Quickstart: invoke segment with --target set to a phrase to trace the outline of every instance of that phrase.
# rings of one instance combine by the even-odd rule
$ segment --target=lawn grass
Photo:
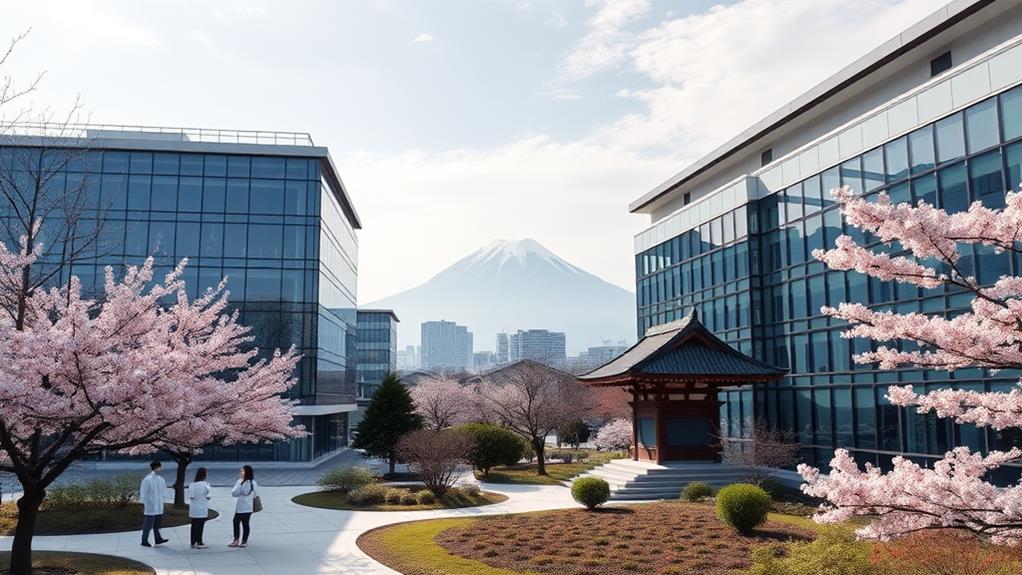
[[[480,561],[453,555],[434,541],[437,536],[448,529],[469,528],[480,520],[472,518],[457,518],[406,523],[375,529],[365,533],[358,538],[357,545],[370,556],[392,569],[406,575],[538,575],[533,573],[492,567]]]
[[[53,573],[83,575],[155,575],[155,570],[144,563],[116,556],[85,553],[76,553],[52,551],[34,551],[32,555],[33,559],[33,570],[38,573]],[[10,552],[0,552],[0,575],[6,575],[8,571]]]
[[[506,501],[508,497],[501,494],[483,491],[476,495],[472,495],[453,490],[433,504],[422,504],[408,505],[385,503],[365,505],[357,505],[349,502],[345,494],[333,491],[318,491],[302,494],[291,499],[295,503],[311,507],[338,510],[373,511],[413,511],[443,509],[451,509],[489,505]]]
[[[750,568],[752,548],[766,543],[811,538],[813,531],[772,520],[749,536],[739,535],[717,520],[711,505],[678,502],[663,502],[609,508],[595,512],[573,509],[477,518],[435,520],[390,526],[366,533],[357,542],[360,548],[376,560],[406,575],[505,575],[525,573],[547,575],[591,575],[674,574],[729,575]]]
[[[143,525],[142,505],[137,502],[123,506],[103,506],[92,504],[77,510],[40,510],[35,532],[36,535],[70,535],[108,533],[141,530]],[[18,513],[16,503],[11,502],[0,505],[0,535],[8,536],[14,534]],[[167,504],[161,526],[169,528],[189,524],[188,508],[179,509]],[[210,518],[216,518],[217,512],[211,511]]]
[[[505,467],[498,467],[491,470],[488,476],[483,477],[481,473],[476,472],[476,478],[487,483],[510,484],[558,485],[613,459],[622,457],[622,453],[590,451],[587,461],[567,463],[546,462],[546,476],[537,474],[538,465],[534,463]]]

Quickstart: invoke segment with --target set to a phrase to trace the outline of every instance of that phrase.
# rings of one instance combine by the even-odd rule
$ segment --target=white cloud
[[[556,29],[563,29],[567,27],[569,23],[563,12],[559,10],[555,10],[545,19],[544,24]]]
[[[411,40],[411,44],[417,44],[430,43],[434,41],[434,37],[427,33],[421,33]]]
[[[576,44],[561,64],[562,79],[571,80],[578,80],[619,65],[627,59],[627,51],[633,40],[633,35],[624,28],[647,13],[650,7],[649,0],[587,0],[587,5],[599,7],[588,23],[589,31]]]
[[[208,35],[204,31],[197,29],[192,29],[187,32],[189,36],[198,41],[205,44],[211,44],[212,42]]]
[[[578,92],[574,90],[566,88],[551,88],[551,89],[535,92],[535,95],[547,97],[557,100],[578,100],[582,98],[582,95]]]

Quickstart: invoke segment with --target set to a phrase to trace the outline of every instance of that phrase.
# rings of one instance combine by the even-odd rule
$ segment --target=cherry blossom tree
[[[885,281],[893,280],[929,289],[945,286],[973,295],[971,310],[953,317],[874,310],[861,303],[845,303],[821,311],[851,324],[844,337],[864,337],[880,343],[875,350],[857,355],[856,362],[876,364],[883,369],[913,366],[951,371],[959,368],[1022,369],[1022,277],[1003,276],[991,285],[982,285],[962,266],[962,248],[982,245],[998,253],[1019,253],[1022,240],[1022,193],[1007,192],[1004,209],[990,209],[976,202],[966,211],[950,214],[926,204],[894,204],[886,194],[880,194],[874,203],[853,195],[847,187],[834,191],[848,223],[872,235],[895,254],[862,245],[847,235],[839,236],[835,249],[813,252],[832,269],[857,271]],[[1022,449],[979,454],[958,446],[928,469],[899,456],[893,459],[893,470],[885,474],[868,463],[862,471],[846,450],[837,450],[827,477],[805,464],[798,467],[805,481],[804,493],[827,499],[816,519],[823,522],[839,522],[856,515],[876,516],[877,520],[857,532],[863,537],[884,540],[925,529],[959,528],[990,536],[996,542],[1010,544],[1022,543],[1022,484],[1001,488],[984,481],[982,477],[999,466],[1021,460]],[[919,394],[910,386],[890,386],[887,396],[894,405],[914,406],[919,413],[932,412],[960,423],[1002,429],[1022,426],[1022,386],[1005,393],[948,389]]]
[[[546,475],[544,456],[546,438],[566,422],[582,418],[590,413],[594,404],[590,390],[569,374],[529,360],[524,360],[504,368],[488,373],[479,387],[480,403],[484,416],[491,421],[502,425],[520,436],[531,444],[537,458],[539,475]]]
[[[39,509],[47,488],[75,461],[109,451],[143,455],[169,446],[197,448],[214,437],[227,442],[241,441],[245,428],[232,426],[231,408],[254,402],[267,410],[243,409],[241,414],[262,429],[282,424],[292,402],[278,396],[294,384],[293,372],[298,358],[293,350],[258,359],[249,330],[237,322],[238,313],[226,313],[227,297],[222,284],[189,302],[181,276],[186,262],[182,262],[160,282],[154,282],[152,258],[140,266],[127,267],[120,278],[108,266],[101,300],[84,297],[79,280],[72,275],[66,288],[36,289],[29,280],[40,251],[23,238],[17,252],[0,244],[0,472],[14,473],[22,487],[9,572],[15,575],[31,574],[31,544]]]
[[[410,391],[416,410],[421,416],[426,427],[435,430],[443,429],[471,421],[477,413],[477,397],[470,387],[464,385],[449,377],[442,376],[426,379],[412,387]]]
[[[631,446],[633,437],[633,426],[630,420],[623,418],[618,418],[609,422],[599,429],[594,439],[594,443],[598,448],[610,450],[628,449]]]

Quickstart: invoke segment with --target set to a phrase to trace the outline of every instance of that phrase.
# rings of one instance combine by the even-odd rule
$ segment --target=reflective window
[[[227,174],[227,160],[225,156],[206,155],[204,159],[204,175],[214,177],[225,177]]]
[[[282,247],[282,226],[278,225],[260,224],[250,224],[248,236],[248,257],[259,258],[280,258]]]
[[[969,153],[975,153],[999,144],[999,133],[996,100],[992,98],[965,109],[965,119],[966,131]]]
[[[285,162],[284,158],[276,157],[267,157],[257,156],[252,158],[251,165],[251,178],[273,178],[282,179],[285,175]]]
[[[151,209],[155,211],[175,211],[177,204],[177,190],[178,178],[175,176],[153,176],[152,186]]]
[[[179,156],[175,153],[154,153],[153,170],[154,174],[175,175],[179,174],[179,166],[178,168]]]
[[[210,257],[221,257],[223,254],[223,244],[224,224],[220,223],[215,223],[207,222],[202,224],[201,231],[202,255]]]
[[[962,114],[957,113],[936,123],[937,156],[941,163],[959,158],[965,155],[965,151],[964,132],[962,122]]]
[[[896,181],[907,177],[909,170],[907,142],[905,138],[900,138],[884,145],[884,152],[886,164],[886,176],[888,182]]]
[[[937,195],[936,178],[932,173],[912,180],[911,184],[914,203],[921,201],[925,202],[933,206],[937,206]]]
[[[182,154],[180,158],[180,174],[184,176],[203,176],[203,156],[199,154]]]
[[[284,195],[284,182],[280,180],[251,179],[250,198],[250,204],[249,209],[251,213],[274,214],[278,214],[283,213]]]
[[[180,177],[178,196],[178,209],[182,211],[190,211],[197,212],[201,210],[201,205],[203,181],[201,177]]]
[[[175,243],[175,226],[174,222],[151,222],[149,225],[149,253],[151,254],[172,256]]]
[[[1004,140],[1010,140],[1022,136],[1022,85],[1000,95],[1002,120],[1001,121]]]
[[[176,231],[176,242],[175,255],[177,258],[186,257],[194,257],[199,255],[200,233],[200,224],[192,222],[177,222]]]
[[[204,212],[217,213],[223,213],[225,208],[226,186],[226,180],[223,178],[208,177],[203,179],[203,189],[202,206]]]
[[[227,192],[226,211],[229,213],[244,213],[248,211],[249,191],[249,180],[243,179],[229,178],[227,181]]]
[[[246,253],[246,226],[243,224],[224,224],[224,257],[233,258],[238,258],[245,257]]]
[[[1007,188],[1018,191],[1022,182],[1022,142],[1011,145],[1005,148],[1005,164],[1007,184]]]
[[[863,165],[864,191],[868,192],[883,186],[885,182],[885,176],[883,152],[883,148],[878,147],[864,154],[862,159]]]
[[[280,299],[280,293],[281,271],[276,269],[266,269],[250,268],[247,270],[246,293],[246,299],[250,301],[269,300],[275,301]]]
[[[131,173],[136,174],[148,174],[152,172],[153,156],[151,152],[130,152],[129,168]]]
[[[243,156],[228,156],[227,161],[227,175],[230,177],[234,177],[249,178],[249,172],[250,158]]]
[[[148,210],[151,194],[151,177],[147,175],[143,176],[131,175],[128,181],[128,197],[127,208],[133,210]]]
[[[860,158],[857,157],[840,164],[840,173],[841,185],[848,186],[856,193],[861,193],[864,188]],[[828,198],[831,196],[828,192]]]
[[[966,182],[965,165],[960,163],[943,169],[938,172],[938,178],[940,194],[940,207],[950,213],[963,211],[967,210],[969,203]]]
[[[968,161],[970,186],[972,194],[972,200],[982,202],[985,207],[992,208],[1004,207],[1004,193],[1002,181],[1000,152],[996,150],[970,160]]]
[[[933,131],[932,126],[926,126],[909,134],[909,146],[911,162],[911,173],[914,174],[933,168],[935,164],[935,155],[933,145]]]

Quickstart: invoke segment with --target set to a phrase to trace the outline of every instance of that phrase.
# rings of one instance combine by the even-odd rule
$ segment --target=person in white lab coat
[[[200,467],[196,471],[193,483],[188,488],[189,517],[191,522],[191,549],[203,549],[207,547],[203,541],[204,526],[208,518],[209,512],[208,502],[210,498],[211,489],[207,479],[207,471],[206,467]]]
[[[233,540],[227,547],[246,547],[250,533],[250,519],[253,512],[253,501],[258,495],[258,486],[254,479],[254,472],[252,466],[244,465],[241,470],[237,481],[232,491],[232,496],[236,498],[236,508],[233,520]],[[241,537],[239,542],[239,530]]]
[[[149,532],[153,531],[156,546],[170,541],[161,537],[160,531],[164,510],[164,501],[166,489],[166,482],[159,474],[162,468],[160,461],[153,461],[150,465],[151,473],[145,477],[141,483],[139,498],[143,505],[144,521],[141,545],[145,547],[151,547],[149,540]]]

